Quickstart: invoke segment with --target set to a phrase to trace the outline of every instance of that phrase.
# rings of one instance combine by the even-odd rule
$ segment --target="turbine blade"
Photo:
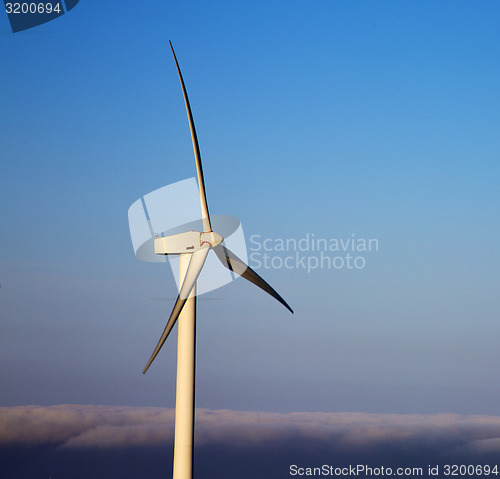
[[[210,244],[205,244],[198,250],[192,254],[179,294],[168,321],[155,349],[152,354],[143,372],[144,375],[162,347],[176,322],[201,272],[210,248]]]
[[[283,298],[261,277],[232,252],[221,244],[219,244],[213,249],[222,264],[228,269],[234,272],[257,286],[272,296],[282,304],[293,314],[293,311]]]
[[[185,104],[187,112],[190,129],[196,164],[197,175],[199,188],[204,232],[208,232],[212,231],[205,191],[205,187],[199,146],[196,132],[192,113],[186,89],[178,62],[171,42],[169,42],[176,65],[182,89]]]

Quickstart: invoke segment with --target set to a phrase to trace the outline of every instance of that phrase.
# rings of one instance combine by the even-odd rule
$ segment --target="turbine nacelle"
[[[155,238],[154,243],[154,248],[155,254],[160,255],[188,254],[197,252],[203,245],[208,245],[212,248],[222,243],[224,237],[212,231],[208,232],[189,231],[178,234],[162,237]]]

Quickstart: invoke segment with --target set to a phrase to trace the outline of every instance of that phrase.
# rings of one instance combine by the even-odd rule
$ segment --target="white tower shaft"
[[[177,377],[176,392],[175,425],[174,450],[173,479],[192,479],[193,471],[194,424],[195,388],[195,363],[196,353],[195,349],[196,333],[196,285],[195,285],[179,316],[178,325]],[[179,286],[183,283],[190,260],[191,254],[180,254],[180,276]]]

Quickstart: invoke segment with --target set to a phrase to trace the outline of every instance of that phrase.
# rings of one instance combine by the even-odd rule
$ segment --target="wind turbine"
[[[194,413],[195,359],[196,313],[196,283],[205,263],[209,251],[213,250],[223,266],[254,284],[275,298],[293,313],[293,311],[281,296],[263,279],[223,244],[223,237],[212,229],[206,196],[200,152],[194,122],[186,89],[178,62],[172,45],[169,40],[181,85],[188,118],[195,157],[203,226],[203,231],[189,231],[165,237],[154,238],[154,253],[160,255],[180,255],[179,294],[164,330],[143,372],[147,371],[161,349],[177,320],[179,324],[178,329],[177,376],[176,395],[174,453],[173,479],[191,479],[193,462]]]

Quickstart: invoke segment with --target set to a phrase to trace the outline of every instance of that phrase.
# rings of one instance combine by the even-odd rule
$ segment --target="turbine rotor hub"
[[[212,231],[210,232],[204,232],[200,233],[200,240],[201,244],[207,243],[212,247],[214,247],[223,242],[223,237],[217,233],[216,233]]]

